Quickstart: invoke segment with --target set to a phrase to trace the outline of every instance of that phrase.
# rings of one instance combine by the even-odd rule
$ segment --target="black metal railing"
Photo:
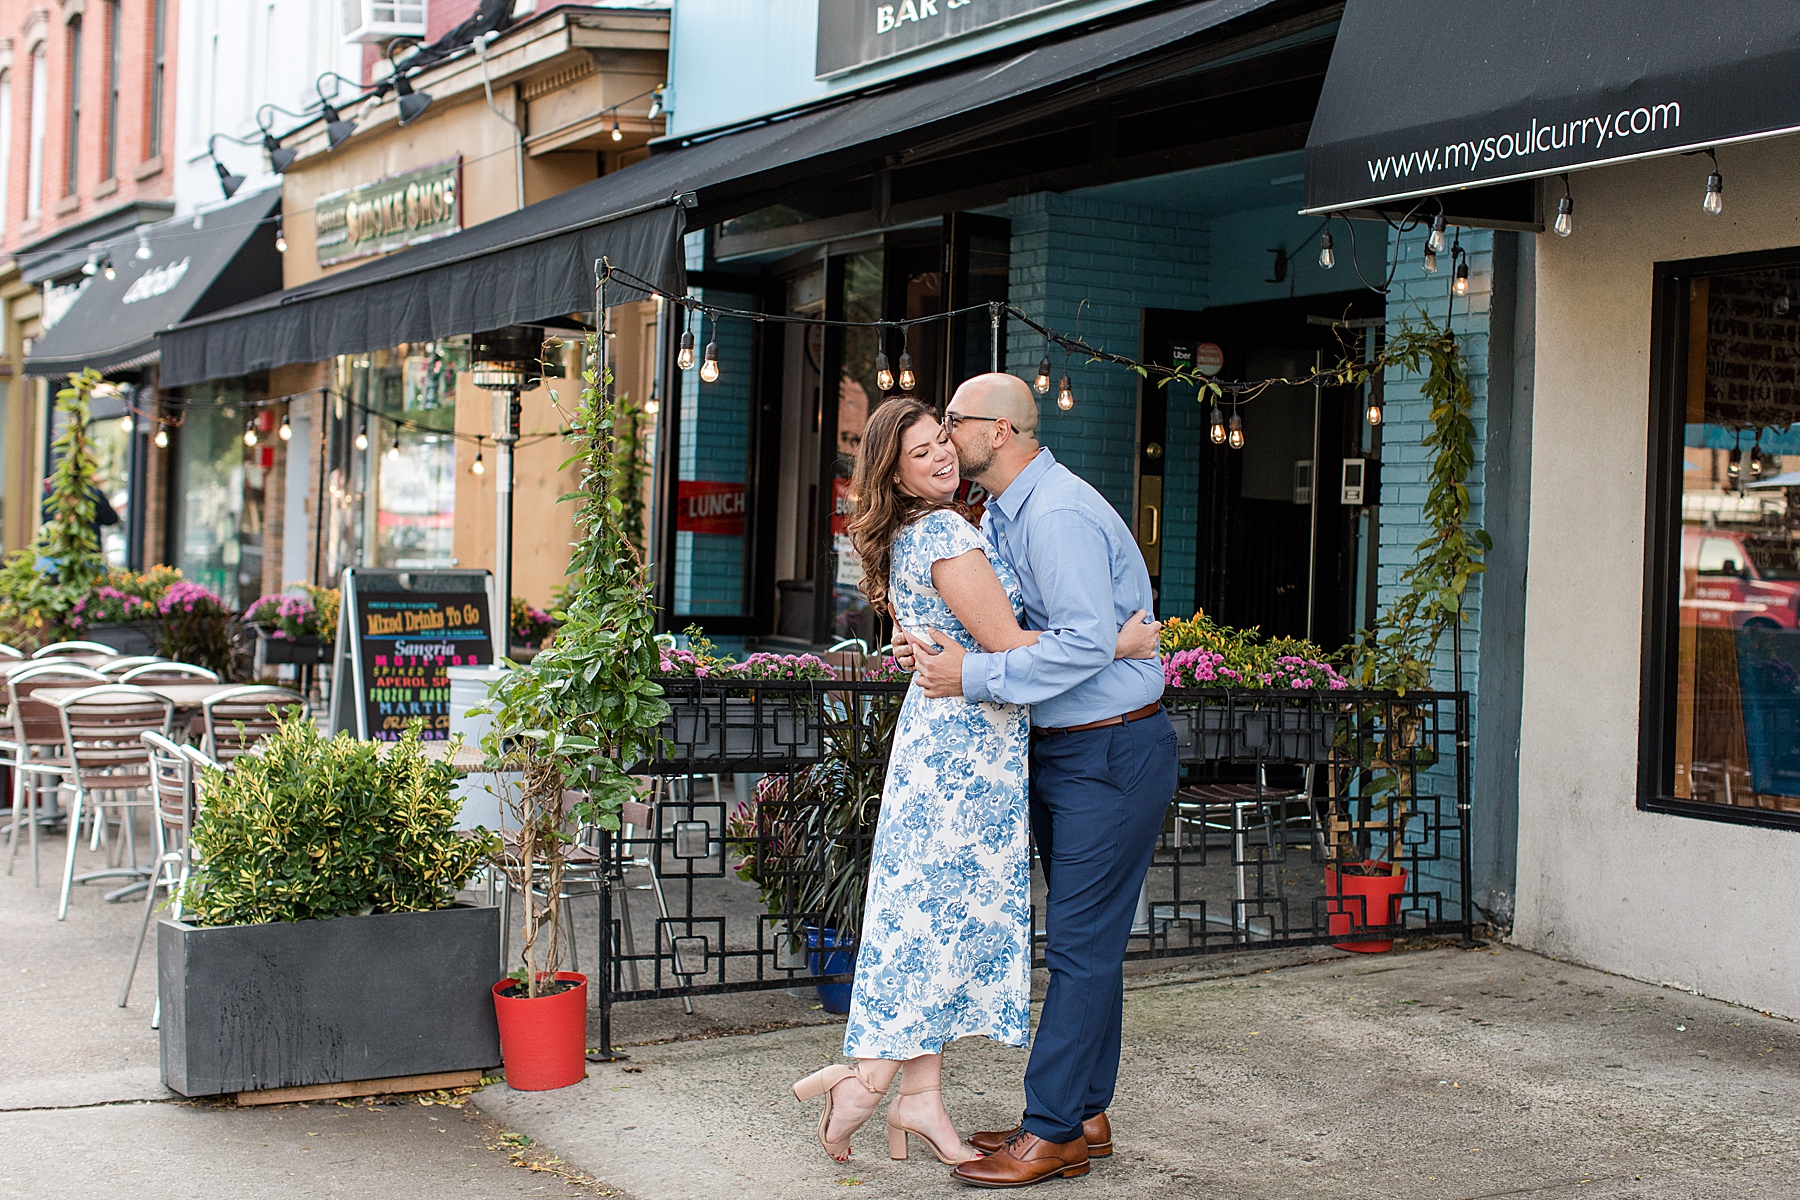
[[[1176,725],[1182,769],[1141,900],[1127,957],[1141,959],[1332,943],[1379,943],[1404,934],[1470,934],[1469,711],[1467,692],[1278,692],[1168,691],[1164,700]],[[846,984],[893,733],[908,685],[903,682],[745,682],[663,680],[672,714],[665,726],[666,756],[633,768],[653,780],[648,806],[601,846],[613,887],[601,890],[601,944],[594,989],[608,1046],[611,1005],[640,999]],[[1033,957],[1042,965],[1042,880],[1033,872]]]

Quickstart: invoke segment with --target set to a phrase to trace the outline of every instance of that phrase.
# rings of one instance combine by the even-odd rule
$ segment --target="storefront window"
[[[1679,527],[1663,540],[1664,577],[1678,608],[1673,659],[1673,736],[1666,748],[1667,782],[1678,802],[1800,814],[1800,447],[1800,266],[1692,276],[1676,282],[1686,327],[1683,345],[1671,345],[1668,378],[1680,436],[1679,487],[1668,489],[1679,510]]]
[[[338,358],[339,407],[334,416],[334,464],[329,490],[339,520],[334,523],[334,566],[364,565],[405,569],[452,567],[456,452],[454,438],[457,380],[468,367],[468,338],[457,337]],[[357,438],[366,436],[366,448],[357,447]]]
[[[255,502],[246,504],[250,470],[243,436],[250,411],[242,383],[207,384],[189,389],[174,444],[171,560],[187,579],[212,589],[236,609],[260,595],[260,540],[253,556],[256,582],[244,595],[245,564],[241,532],[247,515],[260,536],[261,468],[256,468]]]
[[[854,328],[832,332],[843,339],[837,393],[837,437],[833,484],[832,533],[833,585],[829,640],[860,638],[873,648],[877,641],[876,619],[860,589],[862,562],[852,547],[848,530],[852,510],[848,487],[869,414],[884,396],[877,383],[875,357],[881,349],[881,333],[873,329]],[[882,319],[883,255],[874,253],[850,256],[843,261],[842,318],[856,323]],[[897,364],[897,355],[890,349],[892,363]]]

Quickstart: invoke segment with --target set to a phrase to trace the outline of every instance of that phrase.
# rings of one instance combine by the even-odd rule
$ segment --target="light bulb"
[[[103,270],[104,277],[109,281],[116,279],[116,268],[109,257],[105,263]]]
[[[134,255],[139,261],[147,260],[153,255],[149,243],[147,231],[140,228],[138,232],[138,245]]]
[[[877,387],[884,392],[892,390],[895,382],[888,358],[884,352],[878,352],[875,361]]]
[[[288,414],[284,413],[283,417],[278,428],[278,435],[283,442],[290,441],[292,437],[292,428]]]
[[[248,447],[255,447],[259,443],[254,421],[253,419],[246,427],[243,437],[244,444]]]
[[[1435,253],[1443,250],[1445,242],[1445,216],[1440,213],[1433,217],[1427,241],[1427,247]]]
[[[611,139],[615,142],[619,142],[623,140],[623,136],[616,114],[615,115],[612,123],[611,132]]]
[[[397,433],[393,439],[385,455],[389,461],[397,461],[400,455],[400,443]]]
[[[1438,272],[1437,252],[1428,245],[1423,255],[1423,268],[1426,274],[1434,274]]]
[[[158,448],[167,448],[169,441],[168,434],[166,428],[159,426],[153,440],[155,444]]]
[[[275,243],[275,247],[278,253],[285,253],[288,247],[285,237],[284,229],[278,225]]]
[[[471,473],[478,476],[485,474],[485,466],[481,450],[479,448],[471,466]]]
[[[660,404],[658,400],[652,398],[645,403],[643,410],[644,414],[648,416],[656,416],[660,411]]]
[[[1331,270],[1335,265],[1335,256],[1331,234],[1327,231],[1321,233],[1320,246],[1318,261],[1322,269]]]
[[[1058,407],[1063,411],[1067,411],[1073,408],[1075,402],[1069,375],[1063,374],[1059,381],[1057,400]]]
[[[903,351],[899,358],[899,370],[897,378],[898,386],[902,392],[912,392],[916,385],[916,377],[910,356],[907,352]]]
[[[1740,467],[1741,451],[1734,448],[1728,452],[1727,470],[1728,476],[1735,481],[1740,475]]]
[[[1034,390],[1040,395],[1049,393],[1051,385],[1051,363],[1047,354],[1040,362],[1035,380],[1033,384]]]
[[[695,362],[695,337],[691,330],[686,330],[681,335],[677,361],[678,367],[683,370],[691,369]]]
[[[1787,315],[1792,307],[1792,299],[1788,294],[1784,293],[1775,298],[1773,305],[1774,312],[1778,315]]]
[[[1368,423],[1371,427],[1378,426],[1382,423],[1383,413],[1381,405],[1376,402],[1372,402],[1367,406],[1366,417]]]
[[[1469,272],[1466,260],[1458,263],[1456,267],[1453,279],[1453,293],[1458,296],[1466,296],[1469,289]]]
[[[709,342],[706,347],[703,361],[700,370],[700,376],[703,381],[709,383],[716,382],[720,375],[720,368],[717,356],[716,342]]]
[[[97,254],[90,252],[86,261],[82,267],[81,272],[84,276],[91,277],[98,273],[99,267]]]
[[[134,419],[132,413],[128,412],[120,418],[120,426],[121,430],[124,434],[129,435],[134,431]]]
[[[1233,450],[1242,450],[1245,443],[1245,438],[1240,417],[1234,412],[1229,421],[1228,443]]]
[[[1223,444],[1226,440],[1226,429],[1223,417],[1218,406],[1214,405],[1211,410],[1210,427],[1209,433],[1211,441],[1215,444]]]
[[[1553,226],[1555,233],[1563,238],[1572,235],[1572,198],[1566,195],[1558,201],[1557,213]]]
[[[1703,201],[1703,211],[1710,215],[1719,215],[1722,211],[1722,176],[1716,170],[1707,177],[1705,194]]]
[[[366,421],[359,430],[354,443],[356,449],[360,451],[366,451],[369,446],[369,440]]]
[[[1749,470],[1753,479],[1761,476],[1763,461],[1760,450],[1760,443],[1753,445],[1749,460]]]

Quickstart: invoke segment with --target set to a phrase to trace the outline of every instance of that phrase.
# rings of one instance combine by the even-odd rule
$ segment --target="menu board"
[[[449,667],[491,665],[494,652],[486,571],[405,572],[352,569],[345,572],[338,645],[339,679],[345,681],[334,690],[334,728],[354,728],[360,738],[397,742],[411,722],[423,720],[422,739],[443,741],[449,737],[450,699]]]

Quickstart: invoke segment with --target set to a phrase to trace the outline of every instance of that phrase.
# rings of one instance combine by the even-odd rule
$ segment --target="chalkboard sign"
[[[398,741],[410,722],[423,719],[425,741],[449,738],[450,698],[449,667],[487,665],[495,661],[486,571],[399,571],[352,567],[343,575],[333,700],[333,730],[354,730],[359,738]]]

